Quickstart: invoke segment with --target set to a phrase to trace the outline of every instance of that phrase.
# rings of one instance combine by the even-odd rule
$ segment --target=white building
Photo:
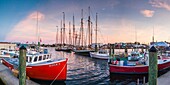
[[[17,46],[17,44],[8,42],[0,42],[0,49],[15,49]]]

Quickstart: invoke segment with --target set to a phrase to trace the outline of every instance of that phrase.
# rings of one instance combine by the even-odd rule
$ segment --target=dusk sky
[[[36,28],[37,30],[36,23],[37,12],[38,10],[39,22],[38,20],[39,25],[40,33],[39,33],[43,43],[51,43],[49,44],[55,43],[56,39],[56,34],[57,26],[59,30],[61,22],[63,16],[62,12],[66,12],[65,13],[66,22],[65,20],[66,27],[66,31],[68,31],[69,21],[72,25],[72,19],[74,13],[75,19],[75,23],[77,32],[79,32],[81,15],[81,9],[85,10],[84,11],[84,28],[86,32],[87,30],[88,8],[90,5],[91,11],[91,17],[93,24],[93,28],[95,28],[95,15],[97,11],[98,15],[98,42],[106,43],[125,42],[133,42],[137,41],[143,43],[148,43],[152,41],[153,31],[153,27],[154,29],[155,41],[170,41],[170,0],[0,0],[0,41],[15,42],[29,42],[29,43],[37,41],[36,36]],[[137,36],[135,36],[135,31],[136,33]],[[134,38],[137,37],[137,39]]]

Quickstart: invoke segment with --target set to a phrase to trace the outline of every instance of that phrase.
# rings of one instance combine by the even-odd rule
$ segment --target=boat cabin
[[[107,54],[108,53],[107,50],[99,50],[99,53],[102,54]]]
[[[27,55],[26,58],[27,65],[32,64],[42,63],[42,62],[46,61],[50,61],[51,59],[51,54],[37,54],[35,55]]]

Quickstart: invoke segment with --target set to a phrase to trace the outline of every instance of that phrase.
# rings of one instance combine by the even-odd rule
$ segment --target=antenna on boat
[[[153,34],[152,41],[154,44],[154,25],[153,28]]]

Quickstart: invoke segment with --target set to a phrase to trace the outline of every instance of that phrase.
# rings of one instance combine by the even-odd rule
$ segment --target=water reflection
[[[118,85],[136,85],[138,81],[140,85],[141,84],[142,85],[143,83],[147,83],[148,81],[148,74],[144,74],[132,75],[116,74],[110,74],[110,80],[111,84]],[[139,78],[139,82],[138,80]]]
[[[142,84],[143,82],[143,77],[145,76],[145,83],[148,80],[147,75],[128,75],[112,74],[110,76],[109,70],[108,63],[107,65],[107,60],[94,59],[90,57],[83,56],[77,55],[72,52],[73,53],[69,53],[60,51],[56,52],[54,48],[49,48],[50,52],[54,55],[52,56],[55,60],[55,58],[62,58],[60,57],[68,58],[68,60],[67,65],[68,63],[67,70],[67,80],[63,82],[60,82],[56,81],[53,85],[87,85],[98,85],[102,84],[107,85],[136,85],[137,79],[139,79],[139,83]],[[49,85],[51,82],[46,83],[42,81],[42,83],[40,80],[40,84],[45,85]]]

